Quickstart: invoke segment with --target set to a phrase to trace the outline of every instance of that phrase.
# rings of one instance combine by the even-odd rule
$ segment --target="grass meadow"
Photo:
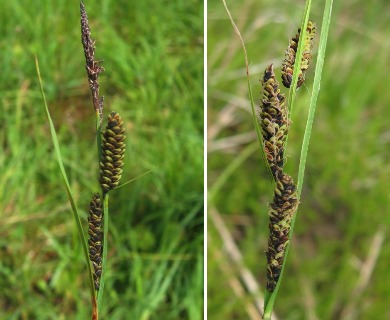
[[[203,309],[203,41],[203,1],[196,0],[184,1],[121,1],[85,1],[93,37],[96,41],[96,57],[103,60],[105,71],[100,78],[100,93],[105,96],[105,115],[112,111],[119,112],[124,120],[127,140],[124,170],[121,183],[137,178],[127,186],[111,192],[107,274],[101,319],[202,319]],[[54,0],[33,1],[3,1],[0,13],[0,146],[0,319],[89,319],[91,310],[86,267],[76,228],[56,160],[38,84],[33,55],[38,56],[45,92],[57,132],[67,172],[85,227],[90,198],[98,188],[98,167],[96,156],[94,113],[86,72],[80,33],[79,1]],[[149,174],[136,178],[150,170]]]
[[[334,1],[334,5],[321,86],[306,167],[305,179],[291,248],[274,311],[278,319],[322,319],[380,319],[389,318],[390,291],[388,266],[390,258],[389,236],[390,212],[389,184],[390,172],[390,133],[389,129],[390,109],[390,94],[388,77],[388,59],[390,52],[390,2],[380,1],[374,4],[359,0]],[[234,31],[220,0],[208,0],[208,166],[209,211],[208,228],[208,316],[209,320],[230,319],[260,319],[254,310],[255,300],[243,287],[243,267],[250,271],[260,286],[260,295],[264,292],[266,269],[266,256],[268,229],[268,204],[272,199],[273,187],[260,156],[250,108],[243,53],[239,40]],[[301,21],[305,1],[241,0],[227,3],[246,43],[250,66],[252,88],[256,105],[260,105],[261,78],[266,66],[273,62],[278,77],[289,38],[294,35]],[[313,62],[306,77],[306,82],[298,92],[288,139],[286,171],[296,180],[301,146],[313,79]],[[316,21],[320,33],[324,1],[313,1],[311,19]],[[230,238],[234,240],[242,256],[242,264],[238,266],[232,262],[226,248],[231,249]],[[314,62],[319,39],[317,34],[314,50]]]

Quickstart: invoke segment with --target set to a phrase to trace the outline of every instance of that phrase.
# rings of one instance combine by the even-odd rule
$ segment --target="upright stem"
[[[102,122],[100,115],[98,111],[97,110],[95,114],[96,124],[96,141],[97,145],[98,161],[99,167],[102,155],[101,141],[102,139],[101,137],[102,133],[102,129],[101,120]]]

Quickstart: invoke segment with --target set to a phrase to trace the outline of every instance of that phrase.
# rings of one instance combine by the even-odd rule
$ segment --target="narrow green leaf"
[[[332,9],[333,0],[326,0],[321,33],[318,53],[318,57],[316,63],[315,73],[312,93],[311,97],[308,117],[303,140],[301,151],[300,161],[298,173],[298,180],[297,185],[298,199],[300,199],[302,188],[305,168],[308,150],[312,128],[314,118],[318,95],[319,95],[320,85],[321,80],[326,48]]]
[[[159,303],[163,300],[168,288],[175,276],[177,270],[180,265],[181,261],[176,259],[172,264],[167,262],[163,263],[161,269],[162,272],[158,273],[153,280],[153,285],[150,289],[150,298],[147,307],[142,311],[142,315],[139,318],[142,320],[146,320],[150,319],[150,314],[151,316],[152,311],[156,309]]]
[[[129,180],[115,188],[115,190],[123,187],[138,179],[139,178],[152,172],[152,170],[149,170],[145,172],[130,180]]]
[[[95,292],[93,278],[93,273],[91,265],[89,258],[88,248],[86,238],[83,230],[82,225],[75,201],[74,200],[63,163],[59,144],[54,125],[51,118],[43,88],[42,81],[40,73],[39,65],[37,56],[35,56],[35,61],[38,79],[41,93],[43,101],[50,128],[51,135],[55,151],[56,156],[63,180],[70,203],[80,238],[85,258],[87,265],[89,276],[90,290],[92,302],[93,303],[95,299]]]
[[[263,138],[262,138],[260,126],[258,122],[255,108],[251,85],[250,83],[250,79],[249,66],[246,48],[245,43],[238,28],[235,23],[233,18],[230,13],[225,0],[222,0],[223,4],[231,22],[232,26],[240,40],[244,53],[246,72],[247,81],[252,113],[253,120],[256,131],[258,141],[260,145],[261,155],[263,162],[265,163],[270,180],[273,181],[273,177],[266,155],[264,147]]]

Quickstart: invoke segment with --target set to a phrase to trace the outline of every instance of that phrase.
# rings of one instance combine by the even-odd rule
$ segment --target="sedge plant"
[[[302,189],[306,160],[319,89],[331,16],[333,0],[325,0],[324,12],[321,30],[314,80],[310,102],[308,107],[309,111],[300,155],[297,184],[295,184],[291,175],[284,171],[285,158],[288,138],[297,89],[304,83],[306,71],[311,61],[311,52],[313,44],[313,38],[316,32],[316,26],[314,22],[309,20],[311,5],[311,0],[307,0],[301,24],[297,34],[290,39],[281,70],[281,82],[289,90],[287,99],[280,89],[272,64],[267,67],[262,77],[262,100],[259,114],[256,110],[250,82],[249,65],[244,41],[229,11],[225,0],[222,0],[234,29],[241,41],[244,52],[247,78],[253,119],[260,147],[262,157],[268,169],[271,179],[275,184],[273,201],[269,204],[269,229],[268,248],[266,252],[267,268],[267,283],[265,287],[263,319],[271,319],[276,297],[281,283],[292,236]]]
[[[80,2],[81,24],[81,37],[86,63],[86,69],[95,113],[97,153],[97,158],[100,169],[99,181],[101,190],[92,195],[89,208],[88,225],[88,237],[87,239],[77,206],[69,184],[63,161],[57,136],[45,97],[38,60],[36,56],[36,67],[43,100],[57,159],[75,220],[87,265],[89,280],[92,311],[92,319],[97,320],[102,304],[107,256],[107,239],[109,215],[108,204],[110,190],[118,188],[124,162],[125,144],[124,124],[119,114],[113,111],[109,114],[105,130],[103,130],[104,114],[104,99],[99,93],[99,84],[98,77],[104,70],[100,61],[95,59],[95,42],[92,38],[84,3]]]

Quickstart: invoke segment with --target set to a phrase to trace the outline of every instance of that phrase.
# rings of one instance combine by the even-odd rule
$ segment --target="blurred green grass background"
[[[283,280],[274,309],[279,319],[389,319],[390,294],[388,264],[390,259],[389,232],[390,129],[390,91],[388,87],[388,61],[390,54],[390,2],[378,0],[375,4],[359,0],[335,1],[326,54],[321,87],[310,145],[302,196],[295,227],[295,232]],[[220,0],[209,0],[208,5],[208,184],[209,191],[235,158],[241,155],[245,147],[256,140],[250,108],[242,48]],[[272,200],[272,187],[259,153],[255,151],[227,179],[208,207],[219,211],[244,256],[244,261],[264,289],[266,268],[265,250],[267,246],[268,228],[267,204]],[[272,61],[279,78],[281,62],[290,37],[295,34],[303,13],[304,1],[241,0],[243,1],[226,1],[247,45],[255,103],[259,106],[261,85],[259,81],[266,66]],[[248,319],[244,304],[252,301],[249,295],[237,296],[231,286],[233,278],[221,275],[227,260],[221,262],[222,242],[213,222],[208,220],[208,319]],[[288,143],[286,172],[291,173],[296,182],[300,151],[314,73],[309,71],[305,84],[298,92]],[[320,33],[324,1],[313,1],[311,18],[315,20]],[[318,35],[314,50],[318,48]]]
[[[92,36],[96,41],[96,58],[104,60],[103,65],[106,70],[100,78],[100,91],[105,97],[105,115],[114,110],[120,113],[125,123],[127,142],[123,183],[148,171],[152,172],[111,193],[107,276],[101,319],[201,319],[203,312],[203,2],[198,0],[182,1],[120,1],[102,0],[97,2],[86,1]],[[67,172],[85,227],[88,207],[92,194],[98,190],[98,170],[94,132],[94,113],[85,68],[85,60],[81,43],[78,1],[2,1],[0,13],[0,111],[0,145],[0,319],[89,319],[91,311],[86,267],[72,215],[53,150],[49,129],[39,91],[33,55],[38,55],[46,95],[58,134]]]

